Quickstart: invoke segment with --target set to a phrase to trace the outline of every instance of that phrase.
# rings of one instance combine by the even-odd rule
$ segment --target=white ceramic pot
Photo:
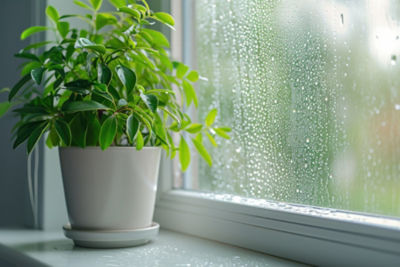
[[[161,149],[157,147],[145,147],[139,152],[133,147],[110,147],[104,151],[97,147],[78,148],[74,147],[59,148],[64,188],[69,219],[73,229],[110,230],[133,229],[149,227],[152,223],[157,185]]]

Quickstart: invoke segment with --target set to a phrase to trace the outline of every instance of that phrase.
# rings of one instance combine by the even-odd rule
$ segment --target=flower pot
[[[155,202],[161,149],[157,147],[145,147],[139,152],[133,147],[111,147],[104,151],[97,147],[78,148],[74,147],[64,147],[59,150],[65,195],[69,219],[72,229],[97,230],[132,230],[151,226]]]

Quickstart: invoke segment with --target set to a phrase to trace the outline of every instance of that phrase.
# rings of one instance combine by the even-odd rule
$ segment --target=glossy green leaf
[[[42,67],[42,64],[40,62],[36,61],[32,61],[28,63],[23,67],[23,69],[21,71],[21,76],[29,75],[30,76],[31,71],[36,68]]]
[[[197,133],[202,130],[203,125],[199,123],[192,123],[194,124],[190,124],[185,130],[186,131],[193,134]]]
[[[197,140],[193,138],[192,137],[192,141],[197,150],[202,157],[208,164],[210,167],[212,164],[212,159],[210,155],[202,143]]]
[[[46,10],[46,14],[52,21],[53,19],[53,21],[56,25],[59,19],[59,14],[58,12],[53,6],[49,5],[50,6],[47,6]]]
[[[27,51],[31,49],[35,49],[40,48],[49,44],[54,43],[54,41],[45,41],[41,42],[35,43],[29,45],[22,49],[23,51]]]
[[[100,83],[107,84],[107,86],[110,82],[112,77],[112,73],[110,69],[109,69],[107,65],[103,64],[99,64],[98,67],[98,79]]]
[[[225,132],[230,132],[233,130],[229,127],[219,127],[219,129],[223,130]]]
[[[196,93],[192,84],[185,80],[183,82],[183,88],[186,98],[186,103],[188,107],[191,103],[192,102],[194,103],[195,107],[198,107],[198,101]]]
[[[103,54],[107,51],[106,50],[104,46],[105,45],[100,44],[96,44],[85,38],[78,38],[78,39],[75,44],[75,48],[85,48],[93,50],[102,54]]]
[[[100,130],[99,141],[101,149],[104,150],[108,148],[113,142],[113,140],[117,132],[117,119],[115,116],[111,116],[106,119],[102,125]]]
[[[144,144],[143,136],[140,131],[138,131],[136,137],[136,148],[137,150],[141,150],[143,148]]]
[[[67,35],[69,31],[69,24],[68,22],[60,21],[62,22],[58,22],[57,25],[58,32],[59,32],[62,38],[66,38]]]
[[[120,80],[127,90],[127,96],[130,96],[136,84],[136,74],[129,68],[123,65],[117,65],[115,69]]]
[[[173,18],[170,14],[163,12],[157,12],[153,14],[154,17],[160,21],[170,26],[174,26],[175,24],[175,22]]]
[[[33,122],[29,123],[23,124],[18,128],[16,138],[13,144],[13,149],[14,149],[24,142],[31,134],[36,127],[42,123],[40,122]]]
[[[210,133],[206,132],[206,136],[207,136],[211,144],[215,147],[217,147],[218,146],[214,138]]]
[[[99,136],[101,127],[100,123],[96,117],[94,117],[88,121],[86,139],[86,145],[89,146],[97,146],[97,145],[99,141]]]
[[[37,143],[48,127],[48,123],[47,122],[39,125],[31,132],[31,134],[28,139],[27,148],[27,153],[30,154],[33,149],[36,145]]]
[[[187,76],[187,79],[191,81],[191,82],[195,82],[198,81],[199,77],[199,73],[196,71],[192,70],[192,72],[191,70]]]
[[[93,8],[92,8],[88,5],[83,2],[78,0],[74,0],[73,3],[83,8],[93,11]]]
[[[126,6],[126,1],[124,0],[112,0],[108,1],[115,7],[118,8]]]
[[[182,63],[180,63],[177,68],[176,73],[177,78],[182,79],[189,69],[189,67]]]
[[[230,139],[230,137],[225,131],[220,128],[216,128],[213,130],[217,133],[216,134],[223,138],[228,139]]]
[[[27,74],[21,78],[14,86],[11,90],[8,97],[8,99],[10,102],[13,98],[18,92],[24,84],[31,80],[31,75],[29,74]]]
[[[99,10],[102,4],[102,0],[90,0],[90,2],[92,6],[96,11]]]
[[[23,52],[20,52],[14,55],[15,57],[28,59],[31,60],[40,62],[40,60],[36,55],[31,53],[25,52],[21,51]]]
[[[48,30],[50,28],[43,26],[32,26],[23,31],[20,37],[21,39],[22,41],[33,34],[44,31]]]
[[[85,100],[87,101],[81,101],[67,102],[63,105],[62,109],[63,111],[68,113],[68,112],[72,113],[73,112],[79,112],[86,111],[103,109],[105,110],[110,109],[104,105],[94,101],[90,100]]]
[[[117,19],[112,15],[108,13],[98,13],[96,17],[96,29],[99,30],[105,26],[110,24],[114,24],[117,23]]]
[[[127,120],[126,123],[127,135],[131,143],[133,143],[134,140],[139,129],[139,122],[134,115],[130,115]]]
[[[64,143],[68,147],[71,143],[72,136],[70,127],[69,126],[65,121],[61,120],[56,120],[55,123],[55,129],[57,133],[60,138]]]
[[[158,101],[157,97],[154,95],[148,95],[142,94],[140,95],[143,101],[146,105],[152,112],[156,112],[157,111]]]
[[[77,113],[70,123],[70,127],[72,136],[71,145],[74,146],[78,146],[84,148],[86,145],[87,126],[87,122],[82,113]]]
[[[5,102],[1,102],[0,105],[0,118],[6,113],[11,106],[11,103],[7,101]]]
[[[38,67],[40,68],[36,68],[31,71],[31,77],[33,81],[35,81],[36,84],[40,85],[42,80],[43,74],[45,69],[42,67]]]
[[[210,112],[208,114],[205,119],[205,123],[207,127],[210,127],[214,122],[218,112],[217,109],[213,108],[215,109],[210,110]]]
[[[152,40],[148,40],[154,45],[160,47],[165,47],[169,48],[170,45],[168,39],[161,33],[157,31],[149,29],[142,29],[142,33],[143,32],[148,35],[151,39]]]
[[[49,132],[48,136],[46,140],[46,143],[47,147],[51,149],[52,148],[55,146],[59,145],[59,141],[60,139],[54,127],[49,131]]]
[[[181,136],[179,148],[179,157],[181,165],[182,171],[185,171],[188,167],[190,163],[191,158],[190,153],[190,149],[187,143],[183,137],[184,136]]]
[[[132,16],[138,20],[140,20],[141,14],[140,16],[140,12],[134,9],[127,7],[123,6],[125,7],[120,7],[119,6],[118,11]]]

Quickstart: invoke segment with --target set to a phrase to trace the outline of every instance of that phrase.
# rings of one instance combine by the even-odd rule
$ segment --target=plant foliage
[[[160,22],[170,27],[174,27],[174,20],[171,15],[161,12],[153,12],[145,1],[123,0],[109,0],[117,9],[113,12],[99,12],[102,0],[91,0],[87,3],[77,0],[73,2],[90,13],[83,15],[60,15],[54,7],[48,5],[46,13],[54,27],[34,26],[27,29],[21,34],[21,40],[39,32],[46,31],[54,32],[57,40],[31,44],[14,56],[26,59],[21,72],[21,78],[10,90],[6,89],[1,90],[9,93],[8,101],[0,104],[0,117],[12,106],[20,119],[14,128],[14,148],[26,141],[29,154],[43,135],[48,132],[46,143],[50,148],[56,146],[99,146],[103,149],[113,146],[133,146],[139,150],[146,146],[161,146],[172,159],[178,151],[182,169],[186,170],[190,162],[189,140],[207,162],[211,165],[211,158],[204,145],[202,135],[215,146],[215,134],[227,139],[230,128],[213,126],[217,112],[214,108],[205,119],[205,124],[194,123],[185,111],[191,105],[198,106],[198,100],[193,85],[199,78],[199,73],[180,62],[172,61],[168,53],[169,41],[162,33],[148,27],[156,22]],[[71,28],[68,19],[79,19],[87,24],[87,28]],[[174,137],[175,132],[180,138]],[[45,47],[44,52],[39,52]]]

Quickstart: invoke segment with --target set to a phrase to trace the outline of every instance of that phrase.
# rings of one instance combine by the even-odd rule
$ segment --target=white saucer
[[[118,248],[135,246],[144,244],[148,242],[156,237],[159,231],[159,224],[154,222],[150,227],[131,230],[80,230],[71,228],[70,224],[63,226],[64,234],[67,238],[73,239],[75,245],[83,247],[96,248]]]

